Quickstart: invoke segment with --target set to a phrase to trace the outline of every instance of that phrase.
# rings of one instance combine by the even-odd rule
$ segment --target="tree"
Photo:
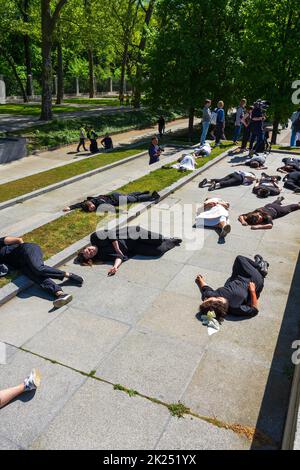
[[[217,100],[223,99],[229,107],[231,103],[233,84],[233,79],[238,58],[237,53],[239,30],[234,10],[238,1],[230,0],[183,0],[179,2],[175,0],[160,0],[157,6],[158,27],[150,35],[150,44],[147,55],[147,100],[153,106],[179,110],[189,114],[189,132],[191,137],[193,130],[195,110],[205,98],[210,97]]]
[[[55,29],[57,23],[62,9],[68,0],[60,0],[55,4],[53,14],[51,10],[51,0],[41,0],[41,22],[42,44],[41,46],[42,50],[42,97],[41,114],[40,119],[48,121],[52,119],[52,66],[51,55],[53,43],[53,37]]]
[[[240,77],[241,84],[248,92],[253,100],[260,98],[268,99],[271,103],[269,114],[273,119],[273,131],[272,142],[276,143],[279,123],[286,122],[294,109],[292,101],[292,84],[300,75],[300,13],[298,0],[282,0],[274,2],[273,0],[246,0],[243,4],[242,10],[244,27],[242,45],[242,63]]]

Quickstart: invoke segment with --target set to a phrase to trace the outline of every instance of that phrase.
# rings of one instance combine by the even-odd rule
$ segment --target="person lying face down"
[[[55,300],[53,303],[55,308],[59,308],[68,303],[72,300],[72,296],[63,292],[63,289],[54,282],[53,278],[62,281],[65,279],[77,285],[82,286],[84,280],[79,276],[50,267],[44,264],[42,250],[40,246],[34,243],[24,243],[23,239],[19,237],[11,237],[7,236],[0,238],[0,264],[6,265],[14,269],[19,270],[31,280],[53,296]],[[3,272],[6,274],[7,270]]]
[[[124,194],[117,192],[107,195],[103,195],[88,197],[85,201],[81,202],[68,206],[64,208],[64,212],[68,212],[77,209],[81,209],[86,212],[96,212],[100,206],[108,206],[119,207],[120,205],[124,205],[132,203],[137,203],[155,201],[159,202],[160,196],[156,191],[151,193],[148,191],[143,192],[135,192],[127,194]]]
[[[92,266],[94,261],[113,261],[114,265],[108,272],[109,277],[115,275],[123,262],[137,255],[148,257],[160,257],[168,251],[181,244],[183,240],[176,238],[166,238],[159,234],[153,233],[140,227],[125,227],[116,231],[106,231],[96,232],[91,235],[90,240],[91,244],[87,247],[79,252],[75,262],[83,265]]]
[[[256,176],[250,172],[241,171],[237,171],[230,174],[223,178],[219,179],[205,179],[199,183],[199,188],[203,188],[208,185],[209,187],[208,191],[212,191],[223,188],[244,185],[251,185],[256,180]]]
[[[281,177],[279,176],[270,176],[265,173],[262,173],[262,177],[258,180],[257,179],[256,183],[253,188],[253,193],[257,195],[258,198],[266,198],[270,196],[278,196],[282,190],[279,185],[278,183],[281,179]]]
[[[231,231],[231,227],[229,223],[229,214],[228,210],[230,206],[229,203],[219,198],[207,198],[204,203],[204,211],[200,212],[196,218],[196,228],[208,227],[215,228],[219,233],[220,238],[225,238]]]
[[[260,208],[246,214],[241,215],[238,219],[242,225],[246,226],[250,226],[252,230],[261,230],[259,229],[267,230],[273,228],[273,220],[284,217],[291,213],[300,209],[300,203],[282,206],[283,197],[279,197],[274,203],[268,204],[264,207]]]
[[[222,321],[228,314],[238,316],[242,316],[253,317],[259,313],[259,307],[258,300],[263,289],[264,285],[264,278],[267,274],[269,265],[260,255],[256,255],[254,261],[243,256],[238,256],[234,263],[231,277],[226,281],[225,286],[215,290],[208,285],[202,275],[197,276],[196,283],[200,289],[202,296],[202,302],[200,305],[200,314],[205,315],[212,310],[215,314],[218,321]]]
[[[282,161],[284,164],[285,165],[277,169],[278,172],[285,173],[290,173],[294,171],[300,171],[300,158],[298,157],[287,157],[289,158],[284,158]]]

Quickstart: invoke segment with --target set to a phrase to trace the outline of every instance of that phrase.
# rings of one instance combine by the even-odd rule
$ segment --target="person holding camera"
[[[250,143],[250,153],[254,153],[258,152],[260,148],[264,141],[264,135],[263,124],[266,118],[265,110],[263,102],[259,100],[254,104],[254,108],[252,112],[251,119],[250,127],[252,133]],[[255,141],[256,143],[254,147]]]
[[[149,148],[149,158],[150,156],[149,165],[150,165],[154,164],[160,161],[160,156],[161,154],[164,150],[159,147],[158,143],[158,139],[156,136],[152,138],[150,147]]]

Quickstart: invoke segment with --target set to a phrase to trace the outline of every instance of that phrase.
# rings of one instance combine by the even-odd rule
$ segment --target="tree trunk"
[[[56,104],[60,104],[63,102],[64,92],[64,78],[63,61],[63,57],[62,46],[61,42],[58,42],[57,47],[57,93]]]
[[[90,48],[88,51],[89,69],[89,96],[90,98],[94,98],[95,96],[95,88],[94,69],[94,65],[93,52]]]
[[[13,59],[6,52],[4,48],[0,45],[0,51],[10,66],[17,81],[19,85],[21,93],[22,93],[23,100],[24,102],[28,102],[28,99],[25,88],[21,79],[18,74],[16,66]]]
[[[188,129],[189,141],[192,142],[194,131],[194,124],[195,108],[193,107],[191,107],[189,111],[189,127]]]
[[[52,120],[53,116],[52,111],[52,69],[51,54],[53,37],[53,33],[61,11],[61,10],[68,0],[59,0],[52,15],[51,14],[51,0],[41,0],[41,21],[42,43],[42,99],[40,120],[46,120],[44,121]]]
[[[279,129],[279,125],[280,121],[278,117],[275,116],[273,122],[273,128],[272,139],[271,141],[272,145],[275,145],[277,141],[277,137]]]
[[[143,74],[143,57],[142,55],[145,50],[146,46],[147,38],[147,27],[148,29],[153,14],[155,2],[157,0],[150,0],[149,3],[148,8],[146,12],[145,21],[141,40],[139,45],[139,49],[137,65],[135,84],[134,86],[133,103],[135,108],[138,109],[141,107],[141,93]]]
[[[128,53],[129,47],[128,41],[126,41],[124,47],[123,55],[122,60],[121,73],[121,77],[119,90],[119,94],[120,104],[123,105],[124,103],[125,84],[126,74],[126,69],[128,57]]]
[[[33,96],[32,77],[32,68],[31,57],[30,44],[30,40],[29,36],[25,35],[24,38],[24,54],[25,58],[26,74],[27,78],[26,85],[26,92],[27,96]]]

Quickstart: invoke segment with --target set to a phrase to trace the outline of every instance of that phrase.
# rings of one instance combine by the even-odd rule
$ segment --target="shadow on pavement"
[[[299,339],[300,327],[299,307],[300,301],[300,252],[297,262],[280,330],[270,369],[268,378],[257,422],[256,427],[257,432],[252,443],[252,449],[265,448],[270,448],[271,442],[266,442],[266,446],[257,446],[257,438],[260,431],[271,439],[278,449],[281,447],[290,394],[293,375],[293,365],[291,359],[293,353],[292,344],[294,341]],[[272,328],[272,323],[270,320],[270,328]],[[267,331],[261,333],[267,335]],[[268,295],[272,295],[271,291]]]

